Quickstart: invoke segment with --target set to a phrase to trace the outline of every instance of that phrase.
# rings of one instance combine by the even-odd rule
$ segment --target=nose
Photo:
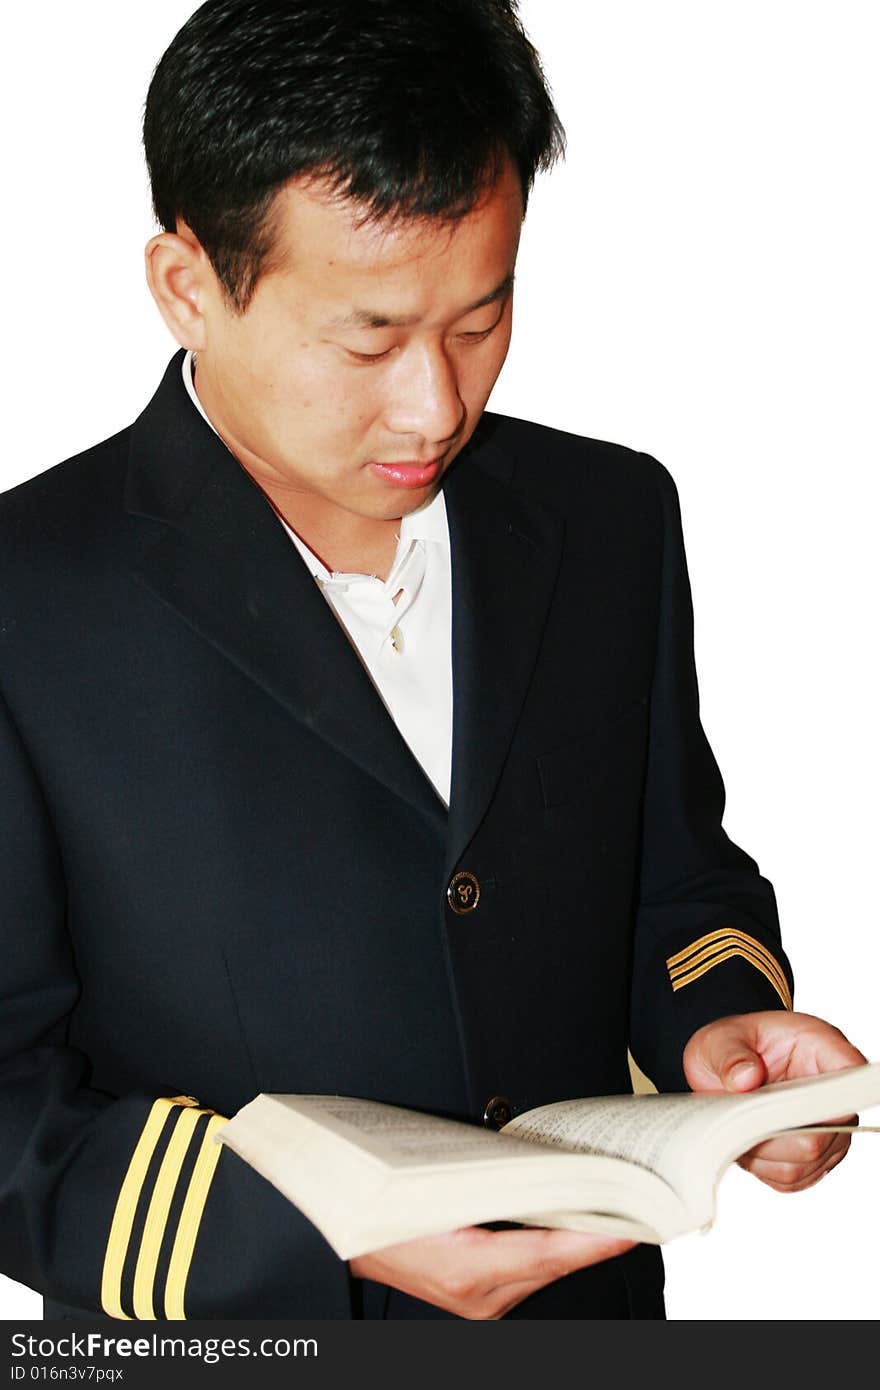
[[[430,446],[446,443],[458,433],[465,418],[466,410],[460,394],[458,378],[454,363],[441,345],[411,344],[398,360],[397,369],[392,375],[393,397],[386,413],[386,423],[394,434],[417,436]]]

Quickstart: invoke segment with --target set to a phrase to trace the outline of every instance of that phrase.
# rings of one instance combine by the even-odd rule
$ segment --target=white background
[[[496,409],[647,450],[666,462],[680,486],[695,600],[703,717],[728,787],[727,828],[775,882],[801,1009],[831,1018],[873,1059],[880,1059],[880,942],[876,896],[878,749],[876,700],[878,271],[877,72],[880,12],[873,0],[523,0],[521,14],[544,59],[569,136],[569,161],[536,189],[521,254],[515,344],[492,403]],[[126,425],[149,399],[173,347],[143,285],[141,247],[153,230],[139,148],[139,114],[152,66],[192,8],[190,0],[154,0],[148,5],[56,3],[15,7],[6,17],[2,119],[5,433],[0,486],[11,486]],[[667,1251],[669,1316],[725,1319],[876,1318],[880,1312],[878,1284],[880,1136],[865,1135],[842,1169],[810,1193],[782,1198],[735,1169],[722,1181],[716,1229],[675,1242]],[[6,1282],[0,1290],[3,1317],[40,1316],[37,1296]]]

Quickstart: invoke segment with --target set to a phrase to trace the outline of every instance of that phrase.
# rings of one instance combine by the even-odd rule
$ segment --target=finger
[[[530,1227],[516,1230],[484,1233],[480,1254],[488,1288],[525,1280],[538,1280],[545,1283],[581,1268],[618,1256],[633,1248],[635,1242],[615,1237],[547,1228]]]
[[[858,1114],[852,1114],[824,1122],[829,1127],[824,1133],[820,1127],[808,1134],[796,1132],[777,1134],[752,1147],[747,1153],[753,1157],[784,1162],[813,1162],[832,1149],[844,1137],[834,1127],[858,1125]]]
[[[813,1186],[834,1169],[846,1155],[841,1153],[813,1172],[793,1177],[790,1169],[776,1165],[767,1165],[767,1171],[762,1171],[760,1167],[750,1170],[763,1184],[780,1193],[792,1193],[806,1190]]]
[[[814,1016],[802,1014],[789,1014],[789,1029],[796,1032],[797,1040],[784,1075],[790,1076],[811,1075],[863,1064],[868,1060],[863,1053],[853,1045],[839,1029]],[[772,1036],[781,1037],[780,1025],[776,1022]]]
[[[749,1090],[765,1082],[819,1074],[865,1063],[866,1058],[837,1028],[812,1015],[776,1010],[730,1016],[705,1026],[694,1034],[685,1048],[683,1062],[686,1079],[693,1090]],[[756,1081],[755,1057],[759,1060],[764,1075]],[[751,1067],[740,1066],[740,1062],[752,1062]]]
[[[492,1318],[529,1293],[578,1268],[624,1253],[635,1242],[581,1233],[532,1228],[497,1232],[469,1226],[440,1236],[426,1237],[386,1248],[349,1261],[352,1273],[396,1288],[465,1318]]]
[[[527,1231],[494,1233],[505,1238],[505,1249],[486,1250],[495,1259],[501,1258],[496,1268],[497,1283],[490,1284],[480,1291],[475,1301],[472,1296],[470,1303],[480,1309],[465,1315],[470,1317],[499,1319],[524,1299],[547,1285],[579,1269],[620,1255],[633,1248],[636,1242],[572,1232],[535,1228]],[[511,1270],[522,1271],[524,1259],[528,1270],[528,1278],[511,1277]]]
[[[760,1016],[747,1014],[727,1017],[705,1026],[690,1039],[683,1054],[683,1065],[686,1078],[692,1090],[725,1090],[738,1092],[752,1090],[765,1083],[767,1072],[758,1045],[758,1030],[755,1020]]]
[[[813,1165],[771,1162],[761,1159],[748,1158],[740,1160],[741,1166],[775,1190],[782,1192],[791,1192],[804,1190],[812,1186],[841,1162],[849,1149],[848,1137],[846,1142],[825,1155],[821,1161]]]
[[[835,1134],[777,1136],[756,1145],[745,1155],[759,1160],[789,1164],[801,1164],[814,1165],[822,1160],[825,1155],[831,1152],[842,1136]]]
[[[797,1140],[784,1141],[789,1146],[768,1153],[770,1146],[758,1145],[751,1153],[751,1157],[757,1161],[776,1162],[795,1167],[816,1168],[836,1153],[845,1153],[849,1148],[852,1136],[848,1134],[836,1134],[829,1138],[821,1140],[821,1147],[814,1150],[796,1147]],[[811,1136],[804,1136],[804,1140],[808,1141]]]
[[[546,1285],[541,1281],[523,1281],[519,1283],[504,1285],[486,1294],[486,1308],[492,1310],[476,1315],[483,1319],[496,1320],[502,1318],[515,1307],[533,1294],[540,1291]]]
[[[741,1162],[753,1169],[757,1162],[767,1166],[790,1169],[794,1172],[812,1172],[826,1163],[837,1154],[845,1154],[849,1147],[849,1135],[842,1136],[832,1144],[826,1144],[821,1153],[812,1156],[794,1155],[791,1151],[786,1154],[766,1155],[760,1147],[742,1156]]]

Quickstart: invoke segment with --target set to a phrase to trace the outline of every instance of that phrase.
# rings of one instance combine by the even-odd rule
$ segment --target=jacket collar
[[[136,577],[301,723],[435,823],[444,823],[443,807],[393,723],[358,658],[291,543],[271,504],[193,405],[182,380],[182,352],[173,358],[157,393],[133,427],[126,490],[127,511],[162,524],[157,537],[134,566]],[[530,680],[557,571],[561,549],[561,523],[512,487],[515,459],[493,442],[499,420],[486,414],[444,484],[450,531],[453,580],[453,668],[455,693],[452,792],[449,818],[448,865],[457,863],[484,816],[500,774]]]

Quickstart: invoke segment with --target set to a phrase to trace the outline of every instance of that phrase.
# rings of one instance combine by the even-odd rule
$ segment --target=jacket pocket
[[[578,800],[586,787],[623,755],[630,752],[635,741],[644,741],[647,720],[648,698],[644,696],[622,714],[579,738],[536,758],[544,805],[549,809]]]

